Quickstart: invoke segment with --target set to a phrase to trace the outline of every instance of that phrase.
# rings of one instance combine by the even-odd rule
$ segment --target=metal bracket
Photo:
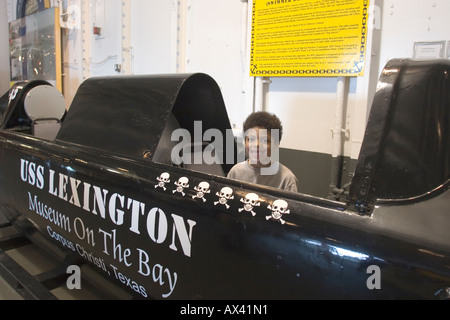
[[[0,276],[21,296],[26,300],[56,300],[56,297],[42,284],[25,270],[3,251],[0,248]]]

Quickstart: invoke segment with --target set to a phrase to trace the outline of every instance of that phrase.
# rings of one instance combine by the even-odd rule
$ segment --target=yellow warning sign
[[[252,9],[252,25],[250,75],[255,76],[279,77],[322,76],[326,77],[341,76],[362,76],[364,71],[366,48],[369,0],[253,0]]]

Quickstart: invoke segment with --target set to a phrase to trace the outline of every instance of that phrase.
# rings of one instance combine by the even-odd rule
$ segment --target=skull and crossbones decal
[[[155,189],[159,187],[160,188],[162,188],[165,192],[166,190],[166,189],[165,185],[170,182],[170,174],[166,172],[163,173],[159,176],[161,177],[157,177],[158,183],[159,184],[155,185]]]
[[[260,199],[258,195],[254,193],[248,193],[243,199],[242,197],[240,201],[244,203],[243,208],[241,208],[237,211],[241,212],[245,210],[247,212],[251,212],[253,216],[256,216],[256,213],[253,211],[254,207],[260,206],[262,199]]]
[[[233,192],[233,190],[232,189],[228,187],[225,187],[221,189],[221,191],[216,193],[216,194],[219,198],[220,199],[216,202],[214,202],[214,205],[220,204],[226,206],[227,209],[231,208],[229,207],[231,206],[227,204],[228,200],[230,200],[234,199]]]
[[[288,204],[286,201],[282,200],[277,200],[273,202],[273,204],[268,206],[268,209],[272,211],[272,215],[266,216],[267,221],[268,220],[272,219],[278,221],[282,224],[284,225],[286,222],[282,219],[283,215],[290,214],[290,210],[288,208]]]
[[[268,211],[269,209],[271,214],[266,216],[266,220],[273,220],[281,223],[283,226],[286,222],[283,217],[290,214],[287,201],[279,199],[277,199],[267,206]],[[254,218],[256,215],[255,208],[261,206],[261,202],[266,201],[261,198],[255,193],[247,193],[244,198],[239,199],[243,204],[241,208],[238,209],[239,212],[250,212]],[[220,205],[224,206],[228,209],[230,209],[230,200],[234,199],[233,189],[229,187],[222,187],[220,191],[216,193],[217,199],[214,203],[215,206]],[[196,193],[192,197],[192,199],[200,199],[204,202],[206,202],[205,196],[211,192],[211,186],[207,181],[203,181],[193,188]],[[174,184],[177,188],[172,191],[173,194],[178,193],[185,197],[185,189],[189,188],[190,179],[184,176],[177,180]],[[165,172],[155,179],[158,181],[154,188],[161,188],[165,191],[167,190],[167,186],[170,182],[171,177],[169,173]]]
[[[183,197],[185,196],[184,189],[185,189],[189,187],[189,179],[186,177],[182,177],[173,184],[177,186],[175,190],[173,190],[173,193],[177,193],[175,192],[181,193]]]
[[[194,187],[194,190],[198,192],[193,196],[192,195],[192,199],[198,198],[203,200],[203,202],[206,202],[206,200],[204,197],[205,195],[210,193],[210,184],[207,182],[201,182],[198,186]]]

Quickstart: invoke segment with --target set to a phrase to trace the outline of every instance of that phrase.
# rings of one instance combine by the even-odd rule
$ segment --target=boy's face
[[[268,167],[271,165],[272,145],[278,146],[278,141],[272,141],[271,131],[263,128],[255,127],[250,129],[246,132],[245,139],[245,143],[246,151],[249,157],[249,162],[252,166],[257,168]]]

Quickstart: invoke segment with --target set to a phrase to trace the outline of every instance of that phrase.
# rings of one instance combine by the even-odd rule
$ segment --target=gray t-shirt
[[[287,191],[298,192],[298,181],[292,171],[282,164],[278,163],[278,171],[273,174],[261,174],[261,169],[252,167],[247,161],[238,164],[233,167],[230,171],[227,177],[233,179],[247,182],[281,189]]]

